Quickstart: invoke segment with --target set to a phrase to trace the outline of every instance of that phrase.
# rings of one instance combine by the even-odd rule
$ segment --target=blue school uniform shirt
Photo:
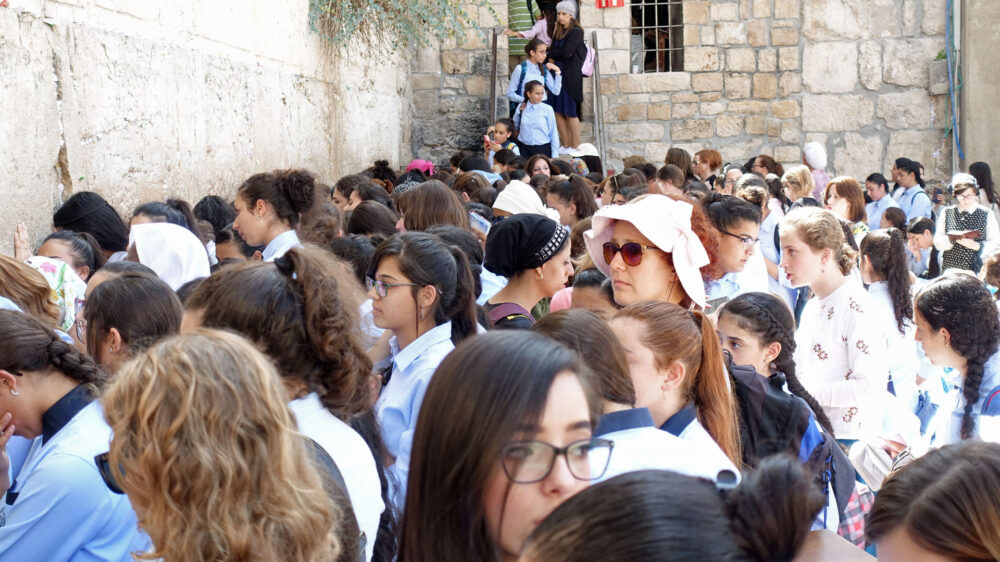
[[[562,76],[547,70],[544,77],[536,64],[527,63],[529,64],[518,64],[515,68],[511,76],[506,93],[507,98],[511,101],[518,103],[525,102],[524,91],[524,86],[531,81],[537,81],[544,84],[546,91],[543,100],[547,99],[548,91],[557,96],[560,94],[562,85]],[[521,80],[522,68],[526,68],[523,81]]]
[[[659,429],[667,432],[682,439],[693,443],[701,449],[706,459],[710,459],[720,470],[724,469],[733,471],[737,475],[739,471],[696,417],[697,413],[694,404],[690,403],[669,418]]]
[[[906,215],[908,222],[916,217],[922,217],[931,218],[932,212],[932,204],[930,199],[919,184],[912,187],[904,189],[897,189],[894,198]]]
[[[996,351],[984,365],[983,376],[979,389],[979,398],[970,411],[974,421],[973,437],[979,437],[980,423],[981,416],[1000,416],[1000,396],[994,397],[984,412],[984,406],[992,390],[1000,385],[1000,351]],[[964,415],[966,401],[961,390],[961,383],[959,381],[957,390],[951,393],[955,400],[947,430],[947,435],[942,438],[939,433],[935,438],[934,447],[957,442],[961,440],[961,426]]]
[[[515,124],[518,130],[518,139],[521,144],[530,146],[551,145],[551,158],[558,158],[560,142],[553,107],[545,103],[531,104],[533,103],[519,105],[514,117]]]
[[[392,356],[392,368],[390,377],[377,402],[376,409],[386,447],[396,461],[390,469],[396,477],[397,488],[392,493],[394,503],[399,509],[403,508],[410,450],[419,412],[425,392],[432,376],[440,363],[455,348],[451,339],[452,329],[450,322],[445,322],[420,336],[404,349],[399,350],[395,336],[390,341]]]
[[[293,248],[303,247],[302,246],[295,230],[289,230],[277,236],[267,245],[262,253],[262,261],[267,262],[272,262],[279,257],[283,256],[287,251]]]
[[[36,561],[132,560],[130,553],[148,551],[150,547],[149,538],[139,531],[136,517],[127,496],[113,493],[105,484],[94,460],[94,456],[108,451],[111,434],[98,401],[92,402],[83,386],[78,386],[50,407],[42,417],[43,434],[34,439],[26,460],[4,501],[3,524],[0,528],[0,560]]]
[[[881,200],[871,202],[866,205],[866,212],[868,219],[868,224],[872,231],[880,229],[881,219],[884,213],[888,208],[895,207],[899,207],[899,205],[890,195],[886,194]]]

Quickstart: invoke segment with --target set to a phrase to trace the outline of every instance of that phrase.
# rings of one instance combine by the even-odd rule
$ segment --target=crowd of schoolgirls
[[[594,147],[583,144],[569,155],[516,153],[510,145],[511,122],[501,119],[481,154],[463,152],[440,164],[414,159],[401,174],[385,161],[327,186],[305,169],[253,174],[227,198],[151,201],[132,209],[126,220],[97,192],[75,193],[52,215],[52,233],[39,242],[17,226],[14,257],[0,256],[0,477],[0,560],[125,560],[138,556],[168,560],[790,560],[820,529],[839,535],[848,549],[875,548],[887,560],[1000,559],[1000,316],[994,294],[1000,279],[996,195],[988,165],[978,162],[939,191],[925,191],[919,163],[901,157],[886,176],[828,178],[822,147],[806,146],[803,164],[787,170],[766,155],[724,165],[718,152],[670,149],[662,166],[629,157],[624,172],[607,175]]]

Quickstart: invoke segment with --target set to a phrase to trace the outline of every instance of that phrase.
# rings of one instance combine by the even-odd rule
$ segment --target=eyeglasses
[[[616,254],[620,253],[625,264],[633,267],[641,264],[644,251],[649,250],[656,250],[661,251],[659,248],[634,242],[630,242],[619,246],[613,242],[608,241],[603,246],[603,253],[606,264],[610,265]]]
[[[550,474],[558,456],[565,456],[568,468],[572,476],[579,480],[593,480],[602,477],[607,470],[613,446],[613,441],[593,438],[576,441],[560,448],[542,441],[520,441],[507,444],[501,449],[501,463],[504,471],[509,480],[515,483],[532,483],[542,481]]]
[[[94,459],[101,476],[109,490],[117,494],[125,494],[118,484],[109,462],[109,451],[95,456]],[[124,474],[123,468],[119,467],[119,473]]]
[[[403,286],[421,286],[417,283],[390,283],[380,280],[376,280],[366,276],[366,285],[369,292],[374,288],[375,294],[381,298],[386,297],[389,289],[394,287]]]
[[[977,196],[978,195],[974,192],[967,192],[969,193],[959,194],[955,195],[955,198],[961,200],[971,200],[976,198]]]
[[[692,163],[693,166],[696,166],[701,165],[701,162],[697,160],[694,160]]]
[[[745,250],[750,248],[759,241],[759,238],[751,238],[747,236],[738,235],[719,229],[721,233],[741,240],[743,246]]]
[[[732,179],[727,179],[724,181],[724,185],[729,186],[734,186],[736,182],[736,180]]]

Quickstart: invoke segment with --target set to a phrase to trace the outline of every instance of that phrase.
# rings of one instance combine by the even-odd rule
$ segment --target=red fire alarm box
[[[598,9],[607,8],[616,8],[625,6],[625,0],[596,0],[596,6]]]

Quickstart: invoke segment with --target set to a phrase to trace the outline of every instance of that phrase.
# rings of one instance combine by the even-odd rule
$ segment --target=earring
[[[536,275],[536,280],[538,280],[540,281],[544,279],[544,274],[540,272],[537,272]]]
[[[19,392],[17,390],[13,389],[12,388],[11,393],[12,395],[17,396],[19,395]]]

